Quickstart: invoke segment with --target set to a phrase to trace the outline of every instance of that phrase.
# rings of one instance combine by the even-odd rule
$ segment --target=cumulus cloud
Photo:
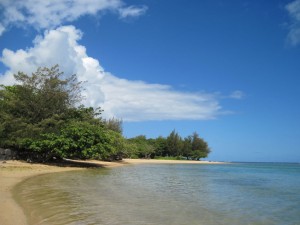
[[[116,117],[128,121],[161,120],[170,120],[189,119],[206,120],[216,118],[221,112],[221,107],[218,98],[219,94],[201,93],[183,92],[175,90],[170,86],[158,84],[151,84],[141,81],[133,81],[120,78],[104,70],[97,59],[88,56],[86,52],[86,48],[78,43],[82,36],[82,32],[73,26],[63,26],[53,30],[46,31],[43,36],[39,36],[35,39],[31,48],[23,49],[12,51],[8,49],[4,49],[0,61],[10,69],[0,76],[0,83],[8,85],[14,83],[13,74],[22,71],[28,74],[35,71],[40,66],[45,66],[49,67],[59,63],[60,69],[65,72],[66,76],[73,74],[77,74],[79,81],[86,81],[83,95],[86,97],[83,103],[88,106],[98,107],[99,106],[103,108],[105,117]]]
[[[287,10],[291,19],[291,22],[289,26],[289,31],[287,39],[292,46],[295,46],[299,44],[300,42],[300,0],[296,0],[286,5],[285,9]]]
[[[67,22],[71,22],[77,20],[79,17],[87,15],[96,15],[100,13],[104,13],[108,11],[119,14],[120,18],[135,17],[139,16],[145,13],[148,7],[144,6],[128,6],[121,0],[53,0],[49,1],[39,0],[0,0],[0,9],[3,13],[0,17],[0,36],[1,34],[1,29],[3,33],[5,27],[12,25],[21,26],[32,26],[38,30],[55,28]]]
[[[105,95],[104,110],[110,115],[114,115],[119,118],[123,118],[126,120],[164,120],[191,119],[206,120],[215,118],[218,114],[221,107],[216,99],[216,96],[212,94],[185,93],[174,90],[170,86],[157,84],[150,84],[140,81],[131,81],[118,78],[107,73],[103,80],[102,89]]]

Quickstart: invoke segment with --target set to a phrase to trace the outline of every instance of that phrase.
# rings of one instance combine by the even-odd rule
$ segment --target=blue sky
[[[122,118],[124,122],[124,135],[128,137],[144,134],[148,137],[167,136],[174,128],[184,137],[196,131],[208,142],[212,150],[209,160],[235,161],[279,161],[300,162],[300,103],[300,0],[248,1],[237,0],[229,1],[192,0],[188,1],[179,0],[169,1],[150,0],[128,1],[124,0],[58,1],[10,1],[2,0],[0,6],[0,84],[10,84],[14,82],[12,74],[21,71],[30,73],[40,66],[51,66],[58,63],[66,75],[76,73],[80,80],[87,80],[84,104],[104,107],[104,116]]]

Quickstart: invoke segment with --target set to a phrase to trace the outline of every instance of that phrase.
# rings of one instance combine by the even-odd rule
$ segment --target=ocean
[[[234,163],[209,165],[195,164],[153,164],[133,165],[107,169],[90,169],[82,171],[75,171],[43,175],[31,178],[17,185],[13,191],[17,202],[23,207],[31,225],[300,225],[300,164],[274,163]]]

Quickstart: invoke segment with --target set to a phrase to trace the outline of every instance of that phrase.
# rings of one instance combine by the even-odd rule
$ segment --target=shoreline
[[[130,164],[228,164],[227,162],[209,161],[205,161],[187,160],[173,160],[155,159],[123,159],[123,162]]]
[[[13,197],[12,190],[14,186],[23,181],[31,177],[44,174],[51,173],[76,170],[81,170],[85,168],[71,167],[65,167],[53,166],[41,164],[32,164],[25,162],[13,160],[7,161],[0,161],[0,213],[0,218],[1,224],[6,225],[27,225],[27,220],[22,208],[18,204]]]
[[[166,160],[144,159],[124,159],[120,162],[107,162],[95,160],[90,160],[86,161],[82,160],[67,160],[65,164],[51,165],[47,164],[29,163],[21,161],[13,160],[4,161],[0,161],[0,217],[1,225],[28,225],[27,220],[22,208],[16,202],[13,197],[12,190],[14,186],[23,181],[27,179],[35,176],[44,174],[61,172],[81,170],[87,169],[89,167],[111,168],[128,165],[145,164],[227,164],[222,162],[199,161],[179,160]]]

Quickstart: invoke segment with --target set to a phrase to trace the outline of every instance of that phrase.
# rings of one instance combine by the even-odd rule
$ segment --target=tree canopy
[[[196,132],[188,137],[182,138],[174,129],[166,138],[161,136],[155,139],[148,139],[143,134],[134,138],[127,139],[122,136],[122,120],[114,118],[110,119],[104,119],[101,117],[102,109],[98,108],[87,107],[80,105],[81,99],[82,83],[77,81],[77,75],[66,76],[60,71],[58,65],[50,68],[38,68],[37,71],[30,75],[20,72],[14,75],[17,84],[10,86],[0,85],[0,147],[9,148],[16,150],[20,158],[29,158],[36,161],[46,161],[56,158],[87,159],[115,160],[123,157],[142,158],[165,157],[171,157],[191,159],[198,159],[206,157],[210,151],[208,145]]]
[[[58,66],[50,68],[40,68],[30,76],[24,73],[20,72],[14,76],[17,82],[14,86],[1,86],[0,95],[0,146],[15,149],[19,151],[19,155],[32,158],[33,160],[46,161],[54,157],[63,158],[63,157],[74,158],[89,158],[102,159],[106,160],[121,157],[122,145],[125,141],[119,131],[115,131],[119,123],[115,123],[111,119],[109,124],[118,124],[113,126],[108,126],[100,117],[102,110],[79,105],[81,98],[81,83],[77,81],[76,75],[73,75],[68,78],[64,78],[64,74],[60,72]]]
[[[187,137],[183,138],[174,130],[166,137],[159,137],[155,139],[148,139],[143,135],[138,136],[134,138],[129,139],[129,142],[135,146],[134,151],[131,151],[129,157],[136,158],[162,158],[169,159],[167,158],[176,159],[188,159],[199,160],[202,158],[206,158],[210,152],[210,149],[207,143],[203,139],[199,137],[198,133],[195,132],[191,135]]]

